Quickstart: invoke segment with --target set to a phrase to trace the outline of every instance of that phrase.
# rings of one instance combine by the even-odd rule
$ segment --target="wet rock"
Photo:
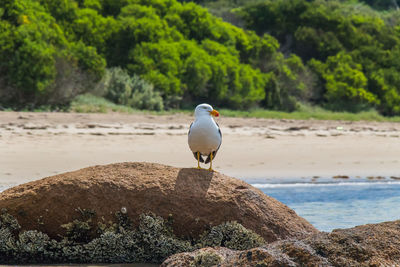
[[[286,128],[285,131],[298,131],[303,130],[307,130],[311,127],[305,126],[291,126],[293,127]]]
[[[367,179],[370,180],[383,180],[386,178],[382,176],[368,176]]]
[[[400,221],[395,221],[376,224],[364,225],[346,229],[339,229],[329,233],[321,232],[300,240],[283,240],[272,243],[265,246],[241,251],[231,250],[224,248],[205,248],[191,252],[182,253],[171,256],[162,264],[163,267],[178,266],[195,266],[195,259],[204,252],[217,254],[223,259],[219,263],[220,267],[229,266],[338,266],[400,266]]]
[[[335,175],[337,176],[333,176],[332,178],[337,179],[349,179],[349,176],[345,175]]]
[[[29,123],[25,124],[22,128],[25,130],[44,130],[48,128],[50,126],[46,125],[39,125]]]
[[[239,267],[256,266],[280,267],[291,266],[327,266],[327,261],[323,258],[315,254],[306,244],[299,242],[294,242],[284,241],[268,246],[255,248],[243,251],[232,250],[221,247],[200,249],[193,252],[186,252],[177,254],[170,257],[160,266],[164,267],[181,266],[181,267],[190,266],[200,266],[196,260],[201,257],[201,259],[218,256],[220,260],[217,266],[224,267],[235,266]]]

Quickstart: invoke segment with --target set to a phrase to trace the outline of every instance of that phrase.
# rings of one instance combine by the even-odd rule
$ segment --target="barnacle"
[[[122,214],[126,214],[127,212],[127,208],[125,207],[121,207],[121,212]]]

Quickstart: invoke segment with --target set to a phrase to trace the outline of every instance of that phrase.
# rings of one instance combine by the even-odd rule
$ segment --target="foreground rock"
[[[220,266],[400,266],[400,221],[395,221],[376,224],[359,226],[352,228],[335,230],[331,233],[319,233],[300,240],[285,240],[275,242],[266,246],[243,251],[230,250],[226,248],[204,248],[192,252],[176,254],[167,259],[162,266],[166,267],[177,266],[209,266],[217,264]]]
[[[108,222],[114,220],[116,212],[125,207],[128,215],[134,224],[138,223],[139,214],[151,212],[166,218],[172,214],[174,231],[178,236],[195,237],[211,226],[216,225],[229,221],[236,221],[259,234],[268,242],[289,238],[303,238],[317,231],[314,227],[282,203],[264,194],[259,190],[240,180],[217,173],[212,173],[205,170],[189,169],[180,169],[158,164],[144,163],[121,163],[102,166],[91,167],[38,180],[9,189],[0,194],[0,209],[4,208],[18,220],[23,230],[39,230],[53,238],[59,237],[65,230],[60,226],[70,222],[79,217],[77,208],[95,211],[97,220]]]

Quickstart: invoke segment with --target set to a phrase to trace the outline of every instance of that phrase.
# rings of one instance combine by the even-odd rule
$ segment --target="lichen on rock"
[[[63,227],[67,227],[67,234],[59,241],[49,238],[49,236],[36,230],[24,231],[18,232],[19,228],[18,222],[9,214],[3,213],[0,218],[0,262],[7,264],[30,263],[60,263],[64,262],[77,263],[118,263],[141,262],[160,262],[172,254],[180,252],[193,250],[192,246],[189,241],[181,240],[175,236],[165,224],[163,219],[152,214],[144,214],[140,216],[140,225],[135,229],[129,227],[130,225],[124,216],[117,216],[118,220],[114,227],[110,227],[99,236],[89,241],[95,229],[86,216],[86,221],[75,220]]]
[[[172,224],[172,215],[167,221],[162,218],[151,213],[140,215],[138,227],[134,227],[125,213],[115,212],[117,222],[111,225],[102,224],[95,226],[90,219],[95,217],[96,212],[79,209],[76,210],[83,216],[80,220],[76,219],[72,222],[63,226],[67,229],[65,236],[58,240],[52,239],[46,234],[36,230],[21,231],[17,220],[5,212],[0,217],[0,263],[7,264],[34,263],[126,263],[138,262],[160,263],[168,257],[176,253],[193,251],[204,246],[227,246],[234,249],[248,249],[266,242],[258,235],[235,222],[228,222],[212,228],[202,234],[199,240],[186,240],[178,237],[174,234]],[[195,266],[210,266],[221,261],[221,257],[214,253],[203,253],[194,260]],[[97,237],[92,237],[94,233],[99,233]]]
[[[192,265],[191,263],[191,267],[210,267],[215,266],[219,264],[223,261],[223,257],[220,255],[212,251],[205,251],[195,256]]]
[[[96,211],[92,210],[77,208],[76,211],[80,213],[81,219],[76,219],[66,224],[60,226],[66,230],[65,237],[73,242],[82,243],[87,243],[91,238],[94,235],[93,230],[92,222],[92,218],[96,216]]]
[[[374,224],[362,225],[347,229],[336,229],[329,233],[321,232],[299,240],[295,239],[290,239],[282,240],[251,249],[243,250],[234,250],[222,247],[207,248],[203,248],[190,252],[186,252],[174,255],[170,257],[162,263],[161,267],[170,267],[175,266],[186,267],[195,266],[197,262],[196,259],[202,259],[202,254],[206,253],[212,253],[223,256],[223,260],[217,264],[220,267],[274,266],[278,267],[287,266],[333,266],[337,267],[348,266],[400,266],[400,220],[396,221]]]
[[[225,223],[212,227],[210,231],[205,232],[200,238],[200,247],[213,247],[220,246],[225,247],[236,250],[243,250],[252,248],[260,246],[265,244],[265,240],[260,236],[252,231],[244,227],[240,224],[236,222],[225,222]]]

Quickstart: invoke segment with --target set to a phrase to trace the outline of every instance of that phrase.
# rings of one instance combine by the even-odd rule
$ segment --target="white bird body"
[[[188,141],[190,149],[194,152],[200,152],[201,155],[208,156],[212,152],[216,151],[220,145],[222,140],[221,136],[219,132],[219,128],[215,121],[210,115],[206,116],[201,116],[195,119],[190,129],[190,132],[188,136]]]
[[[213,171],[212,170],[212,161],[216,154],[222,142],[222,135],[219,127],[212,117],[213,116],[219,117],[218,111],[214,110],[210,105],[206,104],[201,104],[196,107],[195,112],[195,121],[191,124],[188,135],[188,142],[189,146],[195,157],[198,162],[198,167],[200,170],[200,162],[204,162],[202,156],[206,156],[207,158],[205,162],[206,164],[210,162],[210,166],[209,170]]]

